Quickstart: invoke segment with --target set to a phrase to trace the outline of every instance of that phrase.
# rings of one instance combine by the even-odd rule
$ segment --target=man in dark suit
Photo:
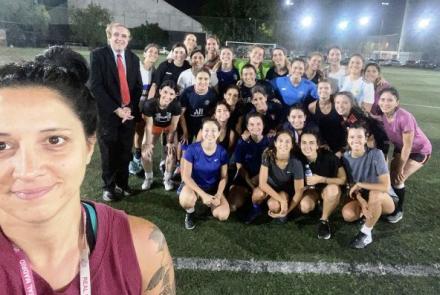
[[[98,139],[101,155],[103,187],[103,201],[110,201],[114,199],[116,191],[124,196],[130,195],[131,191],[128,185],[128,166],[130,159],[136,120],[140,118],[139,101],[142,91],[142,83],[139,59],[134,53],[126,49],[130,39],[130,33],[126,26],[119,23],[112,23],[107,26],[106,32],[109,45],[92,51],[90,57],[91,69],[90,88],[97,101],[99,118],[98,131]]]

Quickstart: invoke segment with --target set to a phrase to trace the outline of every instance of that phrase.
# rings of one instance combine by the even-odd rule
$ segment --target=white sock
[[[371,234],[373,227],[368,227],[364,224],[361,229],[360,231],[365,234],[371,238],[372,234]]]
[[[403,183],[399,184],[394,186],[393,187],[397,189],[401,189],[405,188],[405,184]]]
[[[194,208],[188,208],[190,209],[186,209],[186,212],[190,214],[196,211],[195,210]]]
[[[172,172],[169,172],[165,171],[164,174],[164,180],[166,181],[170,180],[172,176]]]
[[[145,172],[145,178],[148,179],[153,179],[153,172]]]

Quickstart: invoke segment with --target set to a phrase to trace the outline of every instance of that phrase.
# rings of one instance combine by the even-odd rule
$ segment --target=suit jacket
[[[98,108],[98,113],[100,120],[100,125],[104,125],[110,127],[115,127],[121,124],[121,119],[113,112],[122,105],[122,101],[119,84],[119,79],[116,61],[112,50],[110,46],[105,46],[92,51],[90,55],[91,72],[90,79],[90,89],[96,99]],[[130,95],[130,104],[127,106],[131,108],[132,115],[136,118],[140,118],[139,102],[142,92],[142,80],[140,72],[140,66],[139,59],[132,51],[125,49],[125,55],[126,74]]]

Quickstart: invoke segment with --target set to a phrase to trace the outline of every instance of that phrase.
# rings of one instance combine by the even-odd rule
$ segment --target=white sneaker
[[[164,179],[163,183],[166,191],[170,191],[173,190],[174,186],[174,185],[173,181],[169,179],[167,180]]]
[[[150,189],[153,182],[153,179],[151,178],[145,178],[143,182],[141,187],[143,191],[144,190],[148,190]]]

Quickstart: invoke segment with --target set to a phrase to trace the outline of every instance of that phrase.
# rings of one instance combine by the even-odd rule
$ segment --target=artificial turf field
[[[407,182],[407,192],[404,219],[396,225],[378,222],[373,233],[374,242],[364,250],[351,250],[347,244],[358,231],[359,225],[343,223],[339,210],[332,217],[334,233],[330,240],[318,240],[316,234],[318,215],[301,216],[283,225],[275,225],[262,218],[258,225],[244,225],[233,213],[228,221],[220,222],[210,219],[198,222],[195,231],[186,231],[183,226],[184,212],[179,206],[175,192],[167,193],[163,189],[157,160],[155,164],[155,183],[149,192],[140,192],[134,196],[110,205],[123,210],[130,214],[143,217],[157,224],[165,234],[172,256],[178,258],[226,259],[230,261],[243,260],[256,262],[269,261],[276,266],[279,260],[279,273],[239,271],[217,271],[199,270],[207,267],[199,266],[198,270],[189,270],[186,265],[176,265],[177,294],[374,294],[440,294],[440,236],[439,207],[440,183],[438,176],[440,137],[440,72],[400,68],[384,68],[384,77],[399,89],[403,106],[414,114],[420,126],[433,143],[433,154],[427,165]],[[100,202],[101,186],[99,153],[97,148],[93,160],[88,169],[82,189],[83,197]],[[317,271],[311,269],[287,274],[281,273],[283,261],[311,263],[344,263],[349,266],[341,274],[321,266]],[[129,182],[134,189],[139,188],[143,180],[132,175]],[[0,50],[0,64],[11,60]],[[395,267],[392,273],[380,270],[382,266]],[[364,267],[373,266],[377,271],[362,271]],[[407,270],[413,268],[413,272],[401,271],[402,267]],[[29,58],[23,53],[24,60]]]

